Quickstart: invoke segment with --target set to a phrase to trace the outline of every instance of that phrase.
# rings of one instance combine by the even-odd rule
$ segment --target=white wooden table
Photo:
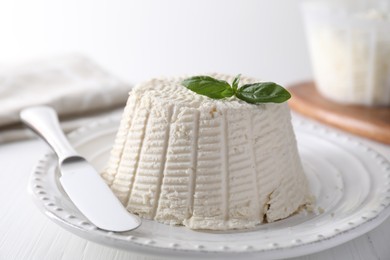
[[[27,192],[27,184],[31,170],[39,158],[48,148],[44,143],[38,140],[29,140],[0,145],[0,260],[8,260],[15,259],[19,260],[30,259],[42,260],[47,259],[91,260],[108,259],[167,259],[161,257],[141,255],[99,245],[81,238],[63,229],[52,222],[35,207]],[[325,251],[294,259],[319,260],[350,260],[354,259],[369,260],[373,259],[390,260],[390,218],[381,225],[372,231],[347,243]],[[381,153],[390,161],[390,146],[360,139],[367,145]]]

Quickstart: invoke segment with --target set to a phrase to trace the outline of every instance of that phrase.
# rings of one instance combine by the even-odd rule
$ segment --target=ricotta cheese
[[[203,229],[220,230],[250,228],[265,221],[271,222],[288,217],[310,201],[308,187],[297,150],[296,142],[291,122],[290,113],[287,103],[279,104],[270,103],[257,105],[249,104],[236,98],[221,100],[215,100],[197,94],[180,85],[183,78],[154,79],[134,88],[128,99],[112,151],[108,166],[102,176],[129,211],[145,218],[172,225],[184,225],[192,229]],[[231,82],[233,77],[215,74],[211,76]],[[256,82],[252,79],[242,78],[242,84]]]
[[[376,8],[372,9],[364,8],[355,10],[357,4],[355,0],[348,5],[342,1],[331,4],[327,2],[319,4],[315,2],[308,2],[305,11],[306,29],[316,84],[321,94],[331,100],[345,104],[378,105],[386,106],[390,105],[390,13],[389,9]]]

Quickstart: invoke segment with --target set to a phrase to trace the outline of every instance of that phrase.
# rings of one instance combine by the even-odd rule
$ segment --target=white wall
[[[135,82],[159,75],[174,75],[186,73],[223,72],[235,74],[240,73],[285,84],[309,78],[311,74],[299,7],[300,0],[143,0],[69,0],[65,1],[55,0],[0,0],[0,63],[22,61],[37,57],[58,54],[65,52],[76,52],[85,53],[113,72],[125,79]]]

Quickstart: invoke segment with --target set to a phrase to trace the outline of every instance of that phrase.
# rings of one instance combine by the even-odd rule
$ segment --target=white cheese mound
[[[114,192],[129,211],[145,218],[172,225],[184,225],[192,229],[205,229],[220,230],[250,228],[265,221],[270,222],[288,217],[310,201],[308,186],[298,154],[289,111],[287,104],[267,104],[253,105],[235,98],[223,100],[215,100],[197,94],[183,87],[180,83],[184,78],[154,79],[138,86],[131,92],[123,116],[107,168],[103,176]],[[231,82],[233,77],[218,75],[210,75]],[[242,83],[256,82],[252,79],[242,78]]]

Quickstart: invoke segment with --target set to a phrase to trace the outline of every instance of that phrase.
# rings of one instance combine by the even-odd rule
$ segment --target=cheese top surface
[[[195,108],[199,109],[206,108],[217,105],[221,108],[240,109],[254,109],[254,105],[234,97],[223,99],[212,99],[194,92],[183,87],[181,83],[186,77],[178,77],[176,78],[171,78],[153,79],[143,84],[136,86],[132,91],[131,96],[141,97],[144,99],[149,99],[154,103],[158,103],[162,105],[167,105],[184,106],[190,108]],[[230,83],[233,79],[232,77],[215,74],[211,74],[210,76],[215,77],[221,80],[225,80]],[[243,77],[241,80],[241,84],[255,83],[257,81],[253,79]],[[272,104],[260,104],[259,107]]]
[[[103,176],[114,192],[129,211],[142,217],[168,224],[183,225],[193,229],[207,229],[220,230],[249,228],[265,221],[270,222],[287,217],[309,202],[309,191],[298,154],[289,111],[287,104],[275,104],[271,103],[256,105],[250,104],[235,98],[216,100],[196,94],[179,84],[184,78],[154,79],[138,86],[132,91],[125,109],[108,165]],[[231,82],[233,77],[215,74],[211,76]],[[242,78],[242,84],[256,82],[252,79]]]

